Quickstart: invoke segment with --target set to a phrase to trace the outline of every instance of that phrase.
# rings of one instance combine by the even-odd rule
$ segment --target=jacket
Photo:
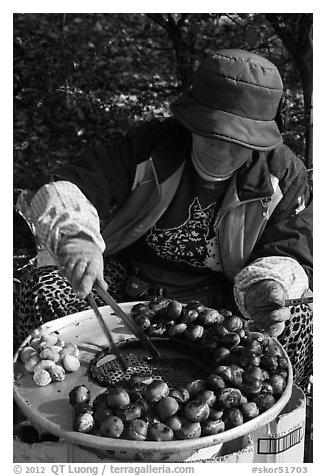
[[[101,232],[106,244],[104,255],[113,255],[126,248],[150,229],[164,213],[170,203],[178,187],[186,160],[190,160],[191,133],[173,118],[149,121],[131,130],[117,143],[108,147],[100,147],[86,153],[71,163],[65,165],[53,172],[52,179],[70,181],[77,185],[95,207],[100,218]],[[218,214],[218,240],[222,262],[223,273],[232,281],[237,273],[245,266],[260,257],[273,256],[293,257],[303,267],[309,278],[312,288],[312,195],[307,178],[307,172],[301,160],[296,157],[288,147],[283,144],[274,150],[267,152],[253,151],[251,157],[234,175]]]

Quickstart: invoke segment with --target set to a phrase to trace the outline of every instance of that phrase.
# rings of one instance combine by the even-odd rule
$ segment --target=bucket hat
[[[220,139],[239,144],[248,148],[264,151],[273,149],[282,143],[282,137],[276,123],[275,118],[283,92],[283,85],[281,77],[276,66],[268,60],[256,54],[244,50],[234,49],[224,49],[208,55],[200,64],[194,75],[193,87],[171,104],[171,110],[177,120],[192,132],[198,135]]]

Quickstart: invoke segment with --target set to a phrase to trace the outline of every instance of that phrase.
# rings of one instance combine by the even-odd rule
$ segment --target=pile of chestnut
[[[24,365],[26,371],[32,373],[34,382],[38,386],[45,386],[53,382],[60,382],[64,380],[67,372],[74,372],[78,370],[80,366],[79,355],[79,350],[76,344],[68,343],[62,340],[57,332],[51,332],[38,327],[31,334],[29,342],[20,349],[19,356]]]
[[[162,298],[155,298],[147,304],[136,304],[132,309],[131,313],[136,322],[151,336],[164,328],[163,337],[184,338],[191,342],[196,342],[205,353],[210,356],[213,370],[203,378],[189,382],[185,387],[169,388],[166,382],[150,375],[132,374],[128,382],[110,387],[94,399],[92,403],[88,389],[84,385],[73,388],[68,396],[73,407],[73,427],[75,431],[100,435],[104,437],[134,440],[164,441],[189,439],[216,434],[240,425],[254,418],[274,405],[285,389],[288,376],[288,361],[275,341],[262,333],[249,330],[242,319],[228,311],[218,311],[208,308],[197,302],[193,301],[184,306],[176,301],[169,301]]]

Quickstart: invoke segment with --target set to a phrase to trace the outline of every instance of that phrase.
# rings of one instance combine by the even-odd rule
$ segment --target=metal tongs
[[[120,317],[128,329],[129,329],[148,351],[153,358],[159,358],[160,354],[156,347],[152,343],[142,330],[136,324],[131,317],[129,317],[112,297],[109,293],[100,286],[98,282],[94,283],[94,288],[105,303],[111,307],[118,317]],[[121,353],[119,348],[114,341],[112,335],[99,310],[91,292],[87,297],[87,300],[94,312],[109,342],[112,351],[115,355],[121,368],[125,372],[129,369]]]

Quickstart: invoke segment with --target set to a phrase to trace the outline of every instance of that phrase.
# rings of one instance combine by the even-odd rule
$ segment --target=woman
[[[312,314],[308,307],[288,308],[283,305],[286,298],[297,298],[308,293],[312,285],[312,217],[311,194],[304,165],[283,143],[276,119],[283,89],[282,81],[276,66],[260,56],[241,50],[220,50],[204,59],[195,74],[192,88],[170,106],[174,117],[147,122],[130,131],[117,144],[88,151],[75,162],[66,164],[52,173],[44,185],[29,195],[30,220],[35,228],[36,238],[49,252],[53,264],[38,268],[22,283],[17,304],[16,333],[20,341],[33,328],[45,321],[87,308],[85,299],[96,280],[120,301],[146,299],[149,295],[160,294],[183,301],[197,299],[212,307],[237,307],[244,316],[254,320],[258,328],[280,338],[292,356],[297,382],[303,385],[311,372]]]

